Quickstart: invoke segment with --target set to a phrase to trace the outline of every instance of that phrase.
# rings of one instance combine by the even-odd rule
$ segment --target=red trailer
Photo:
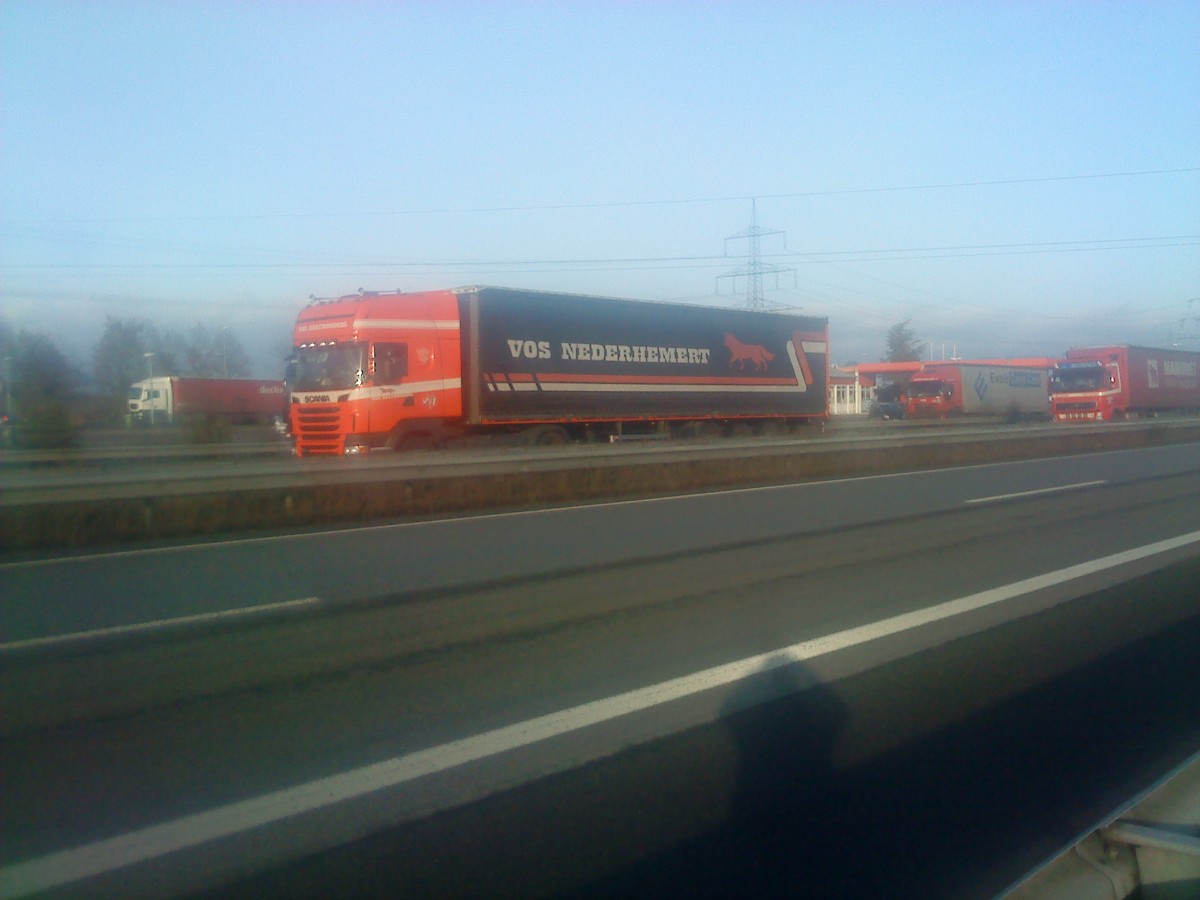
[[[1056,422],[1107,421],[1133,416],[1153,415],[1171,411],[1200,411],[1200,352],[1120,345],[1114,346],[1071,349],[1051,371],[1052,414]]]
[[[128,412],[133,418],[150,423],[170,423],[181,417],[198,416],[218,416],[238,422],[267,421],[280,414],[284,407],[284,385],[282,381],[245,379],[212,379],[163,376],[137,382],[131,386],[128,399]]]

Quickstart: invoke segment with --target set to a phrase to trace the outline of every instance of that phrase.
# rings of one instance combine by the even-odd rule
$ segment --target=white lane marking
[[[1200,530],[935,605],[613,696],[303,784],[0,869],[0,898],[18,898],[130,866],[412,781],[417,779],[732,683],[767,670],[810,659],[917,628],[1109,569],[1200,542]]]
[[[965,500],[965,504],[979,504],[1017,498],[1076,490],[1108,483],[1107,479],[1097,480],[1019,492]]]
[[[14,650],[61,645],[79,642],[101,637],[131,634],[168,628],[176,626],[209,623],[275,610],[300,607],[322,602],[318,596],[293,600],[158,620],[44,637],[4,643],[0,643],[0,653]]]

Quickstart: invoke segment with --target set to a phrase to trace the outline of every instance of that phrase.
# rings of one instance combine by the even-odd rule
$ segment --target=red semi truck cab
[[[963,408],[961,376],[961,370],[948,368],[940,371],[927,371],[914,374],[904,391],[905,415],[910,418],[943,418],[961,413]]]
[[[1052,416],[1055,422],[1109,421],[1123,414],[1129,405],[1126,379],[1119,359],[1069,359],[1059,363],[1051,372],[1051,392]]]
[[[1051,383],[1053,419],[1060,422],[1109,421],[1132,415],[1151,415],[1171,411],[1200,410],[1200,353],[1175,349],[1159,349],[1127,345],[1071,349],[1053,369]]]
[[[449,291],[379,296],[366,293],[330,301],[316,301],[301,311],[295,327],[293,365],[290,374],[290,425],[298,455],[358,453],[406,431],[408,440],[420,440],[420,422],[428,422],[431,428],[462,414],[462,387],[459,313],[455,294]]]

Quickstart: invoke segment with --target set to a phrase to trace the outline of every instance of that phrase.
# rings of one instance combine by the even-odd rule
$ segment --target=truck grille
[[[296,445],[300,455],[318,455],[322,454],[339,455],[341,451],[339,436],[339,410],[337,406],[299,406],[296,418]]]
[[[1062,401],[1054,404],[1054,415],[1056,420],[1060,422],[1081,421],[1103,421],[1103,413],[1098,411],[1098,402],[1093,401]]]

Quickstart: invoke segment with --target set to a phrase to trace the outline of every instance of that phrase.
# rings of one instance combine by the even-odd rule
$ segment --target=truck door
[[[443,380],[442,348],[439,335],[435,327],[412,334],[407,346],[407,369],[405,375],[406,392],[409,405],[408,417],[427,418],[449,414],[443,396],[445,388]]]
[[[374,432],[389,430],[409,412],[402,407],[405,401],[404,394],[409,373],[409,350],[407,342],[381,341],[372,344],[371,369],[371,388],[368,393],[369,401],[366,409],[368,421],[366,425],[360,424],[363,430]]]
[[[408,374],[409,369],[407,344],[395,342],[381,342],[375,344],[374,371],[374,381],[376,385],[394,386],[400,384]]]

